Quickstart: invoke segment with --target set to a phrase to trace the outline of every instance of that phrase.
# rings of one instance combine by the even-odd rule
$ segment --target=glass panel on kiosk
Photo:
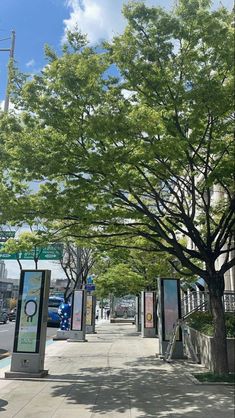
[[[179,287],[179,281],[174,279],[162,279],[163,291],[163,341],[167,341],[170,339],[174,325],[181,316],[180,309],[180,305],[179,294],[180,296]],[[177,340],[180,341],[181,339],[181,331],[177,336]]]

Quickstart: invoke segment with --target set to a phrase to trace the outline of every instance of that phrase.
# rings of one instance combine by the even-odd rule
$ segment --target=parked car
[[[16,319],[17,308],[16,307],[14,308],[10,311],[8,315],[9,319],[9,321],[12,321]]]
[[[6,311],[4,310],[0,310],[0,322],[3,322],[4,324],[7,323],[8,319],[8,315]]]
[[[62,297],[55,296],[51,296],[49,297],[48,306],[48,317],[47,324],[50,325],[59,326],[60,324],[61,319],[58,313],[58,309],[61,303],[65,301],[64,300]]]

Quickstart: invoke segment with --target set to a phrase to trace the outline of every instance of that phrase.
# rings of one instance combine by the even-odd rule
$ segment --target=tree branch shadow
[[[140,358],[133,362],[125,362],[125,369],[116,367],[81,367],[72,374],[52,375],[50,380],[62,381],[67,381],[66,392],[64,383],[53,385],[52,396],[58,397],[64,397],[65,408],[79,405],[86,406],[88,411],[101,414],[115,413],[123,413],[131,409],[135,410],[135,416],[149,418],[199,418],[203,417],[212,418],[216,417],[231,418],[233,411],[233,403],[232,388],[220,386],[196,386],[175,370],[164,370],[164,363],[160,361],[156,363],[156,358],[153,356]]]
[[[5,407],[9,404],[8,403],[6,400],[0,399],[0,413],[2,411],[6,411]]]

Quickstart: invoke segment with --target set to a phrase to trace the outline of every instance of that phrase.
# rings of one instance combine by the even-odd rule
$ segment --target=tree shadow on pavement
[[[0,349],[0,360],[4,358],[9,356],[9,354],[8,350],[2,349]]]
[[[125,362],[125,369],[117,367],[88,367],[80,368],[69,374],[51,376],[51,381],[56,380],[52,386],[52,392],[53,396],[64,398],[64,407],[81,405],[89,411],[100,414],[123,413],[131,409],[133,417],[156,418],[231,418],[233,414],[233,388],[226,386],[207,386],[195,385],[173,368],[165,370],[163,364],[152,356],[148,358],[141,358],[134,362]],[[56,384],[59,380],[62,384]]]
[[[0,413],[2,411],[6,411],[5,407],[8,405],[8,402],[0,398]]]

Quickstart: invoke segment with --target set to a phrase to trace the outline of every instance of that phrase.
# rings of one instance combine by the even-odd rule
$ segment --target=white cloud
[[[26,63],[26,67],[33,67],[35,65],[35,61],[36,60],[32,59]]]
[[[126,23],[122,13],[122,8],[124,4],[128,3],[128,0],[64,0],[66,5],[70,10],[70,15],[68,19],[64,20],[65,32],[63,39],[65,41],[65,35],[67,30],[72,30],[76,25],[80,29],[82,33],[86,33],[90,42],[93,44],[97,44],[101,39],[111,40],[113,36],[122,33]],[[175,0],[145,0],[145,3],[150,6],[160,6],[168,8],[173,6]]]
[[[116,34],[120,34],[123,30],[125,26],[125,20],[121,12],[123,5],[129,1],[127,0],[64,0],[66,5],[70,11],[70,15],[68,19],[64,20],[65,30],[65,34],[68,29],[71,30],[77,25],[82,32],[88,34],[89,41],[93,44],[97,44],[102,39],[110,40]],[[146,5],[160,6],[168,9],[173,7],[177,2],[174,0],[145,0]],[[223,4],[230,9],[232,9],[233,0],[222,0],[222,4]],[[217,7],[221,4],[221,0],[213,0],[213,7]],[[64,34],[63,40],[65,40],[65,36]]]
[[[87,33],[89,39],[92,44],[97,43],[102,39],[106,39],[110,40],[114,35],[122,32],[125,26],[125,22],[121,12],[122,7],[126,0],[117,0],[113,1],[107,0],[67,0],[66,4],[70,9],[70,15],[69,19],[64,20],[65,30],[65,34],[67,30],[72,30],[77,25],[80,30],[84,33]]]

